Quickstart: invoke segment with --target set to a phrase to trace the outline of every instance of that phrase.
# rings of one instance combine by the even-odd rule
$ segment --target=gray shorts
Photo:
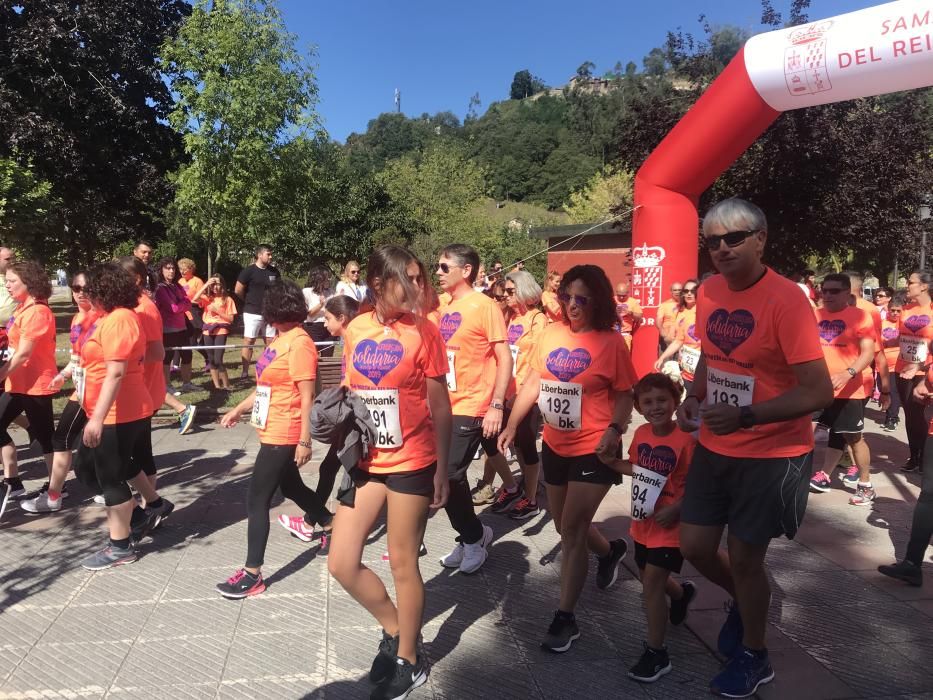
[[[695,450],[687,478],[681,516],[681,522],[702,526],[728,526],[730,535],[748,544],[767,544],[771,539],[784,535],[789,539],[793,539],[804,517],[809,493],[809,481],[812,471],[812,451],[795,457],[769,458],[737,458],[717,454],[698,444]]]

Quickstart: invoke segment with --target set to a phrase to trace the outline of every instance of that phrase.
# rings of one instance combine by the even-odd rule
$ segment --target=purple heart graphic
[[[268,366],[277,356],[277,351],[271,347],[267,347],[262,354],[256,364],[256,373],[257,379],[261,377],[262,374]]]
[[[930,324],[930,317],[926,315],[913,315],[915,316],[910,316],[905,320],[904,324],[911,332],[916,333]]]
[[[887,327],[882,329],[882,335],[885,340],[890,341],[898,338],[899,334],[897,327]]]
[[[687,335],[696,342],[700,342],[700,338],[696,335],[695,330],[696,327],[695,324],[691,324],[688,328]]]
[[[82,325],[79,323],[71,326],[69,339],[71,344],[74,345],[76,344],[82,333],[83,329]]]
[[[449,342],[450,338],[457,332],[462,322],[462,317],[459,312],[455,312],[452,314],[444,314],[440,320],[439,329],[442,336],[445,342]]]
[[[402,344],[398,340],[390,339],[382,341],[377,344],[374,340],[366,339],[357,344],[352,359],[354,367],[376,385],[392,370],[399,365],[403,357],[404,351]]]
[[[677,456],[673,449],[664,445],[653,447],[649,444],[645,443],[640,443],[637,448],[638,462],[638,466],[648,469],[662,476],[667,476],[676,468]]]
[[[562,382],[567,382],[584,371],[590,366],[592,359],[590,353],[585,349],[579,348],[569,351],[565,348],[558,348],[549,354],[546,361],[546,366],[549,371]]]
[[[820,337],[825,343],[830,344],[846,330],[846,323],[840,319],[830,321],[826,320],[821,320],[818,324],[819,333]]]
[[[720,308],[712,313],[707,322],[706,335],[727,357],[750,337],[755,327],[755,321],[751,313],[747,310],[741,309],[731,312]]]
[[[508,329],[508,341],[510,345],[516,344],[519,339],[524,333],[524,327],[520,323],[515,325],[510,325]]]

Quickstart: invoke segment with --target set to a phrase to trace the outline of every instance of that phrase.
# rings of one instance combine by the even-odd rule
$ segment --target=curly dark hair
[[[588,290],[591,324],[595,330],[604,331],[612,330],[618,321],[615,309],[613,288],[603,269],[597,266],[587,264],[574,266],[564,273],[558,291],[558,295],[564,295],[573,282],[579,280]],[[561,300],[561,306],[563,314],[563,323],[569,325],[570,321],[567,312],[565,303]]]
[[[38,262],[28,260],[12,263],[7,269],[17,275],[26,288],[30,296],[39,301],[48,301],[52,293],[52,287],[48,277],[43,268]]]
[[[180,287],[180,273],[178,263],[174,257],[168,256],[164,256],[157,262],[156,273],[159,284],[164,284],[168,286],[176,286]],[[163,274],[163,267],[170,265],[175,269],[175,275],[172,281],[167,280]]]
[[[306,287],[312,289],[316,294],[320,295],[333,288],[333,274],[328,268],[322,265],[315,265],[310,269],[307,280]]]
[[[277,281],[267,287],[263,298],[262,315],[265,322],[271,324],[302,323],[307,319],[308,308],[301,289],[294,283],[290,281]]]
[[[91,302],[108,313],[117,308],[135,309],[138,304],[139,296],[139,289],[132,273],[121,262],[106,262],[94,266],[85,273],[86,278],[85,293]]]
[[[149,273],[145,264],[140,260],[133,256],[124,256],[115,261],[118,264],[128,273],[137,285],[139,291],[145,287],[149,278]]]
[[[636,408],[638,408],[638,400],[640,395],[651,389],[658,389],[669,392],[673,399],[675,409],[680,403],[682,390],[679,384],[667,375],[660,373],[649,373],[640,379],[634,387],[634,393]]]

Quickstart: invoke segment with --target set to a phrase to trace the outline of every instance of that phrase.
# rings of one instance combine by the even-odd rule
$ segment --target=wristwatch
[[[612,429],[620,436],[622,436],[624,432],[621,426],[618,423],[614,422],[608,425],[607,427]]]
[[[739,419],[740,427],[744,429],[752,428],[755,424],[755,416],[750,406],[742,406],[740,409]]]
[[[492,400],[489,405],[489,407],[495,409],[500,410],[504,410],[504,402],[497,400]]]
[[[856,370],[851,367],[847,367],[847,371],[850,375],[850,376],[854,377],[858,374]]]

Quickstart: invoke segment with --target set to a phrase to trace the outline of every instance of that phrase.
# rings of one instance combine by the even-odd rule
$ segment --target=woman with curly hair
[[[246,563],[232,576],[215,587],[224,598],[239,599],[262,593],[266,589],[261,572],[270,527],[269,512],[272,499],[277,489],[303,509],[312,520],[327,529],[332,518],[321,499],[302,481],[299,470],[311,457],[310,420],[318,361],[315,345],[302,326],[308,312],[301,289],[292,282],[278,281],[268,286],[263,299],[262,320],[278,333],[256,363],[257,387],[250,395],[221,418],[221,426],[233,428],[244,413],[251,412],[251,424],[257,429],[260,445],[250,482],[247,500],[248,522]]]
[[[325,303],[334,293],[332,288],[333,276],[330,270],[322,265],[314,265],[309,272],[306,287],[302,290],[308,309],[304,327],[315,343],[333,341],[337,340],[329,334],[324,324]],[[333,345],[320,350],[320,357],[333,357]]]
[[[8,431],[9,425],[24,412],[29,422],[31,435],[40,443],[50,476],[52,472],[52,438],[54,431],[52,397],[57,391],[49,386],[57,372],[55,353],[56,328],[54,315],[47,304],[52,290],[48,277],[42,267],[34,261],[14,262],[6,270],[5,287],[17,306],[6,326],[9,342],[9,359],[0,365],[0,381],[5,381],[5,391],[0,397],[0,441],[7,492],[6,497],[17,498],[24,496],[26,492],[18,473],[16,447]]]
[[[625,339],[613,329],[617,322],[611,285],[601,267],[580,264],[568,270],[562,278],[558,294],[564,321],[551,324],[538,335],[524,382],[515,399],[510,418],[499,437],[499,449],[504,452],[514,441],[520,423],[536,403],[544,418],[542,465],[548,497],[548,508],[562,541],[560,604],[541,646],[553,652],[565,652],[580,635],[573,612],[586,579],[588,551],[598,556],[596,585],[603,590],[616,582],[618,566],[627,551],[624,539],[609,542],[591,523],[597,509],[611,487],[622,482],[618,473],[602,462],[598,455],[614,452],[630,418],[633,405],[633,388],[636,378]]]

